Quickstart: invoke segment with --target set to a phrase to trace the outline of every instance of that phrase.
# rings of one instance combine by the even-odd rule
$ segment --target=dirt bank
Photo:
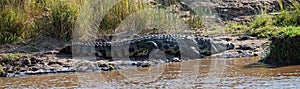
[[[1,74],[2,77],[24,76],[29,75],[39,74],[60,73],[76,72],[99,71],[108,71],[123,68],[128,65],[132,67],[148,67],[152,65],[154,65],[162,62],[156,61],[113,61],[103,60],[93,61],[81,60],[84,59],[90,59],[88,58],[80,58],[74,59],[68,55],[60,55],[56,54],[55,55],[56,51],[50,51],[45,53],[46,52],[35,53],[28,55],[23,55],[18,58],[19,59],[13,60],[8,60],[4,62],[2,62],[3,70]],[[229,58],[259,56],[263,56],[265,55],[265,51],[263,49],[263,44],[267,42],[267,40],[265,39],[258,39],[258,38],[245,35],[245,36],[241,35],[238,35],[234,36],[221,36],[215,38],[220,38],[225,40],[232,41],[236,45],[234,49],[230,50],[220,53],[212,55],[212,57],[216,57]],[[180,62],[184,60],[174,58],[176,59],[168,61],[169,62]],[[1,54],[0,59],[3,60],[5,56],[5,54]]]

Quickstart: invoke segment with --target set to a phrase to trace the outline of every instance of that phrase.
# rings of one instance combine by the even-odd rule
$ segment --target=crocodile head
[[[198,38],[197,36],[196,40],[198,45],[197,45],[199,49],[199,53],[205,55],[209,55],[220,52],[228,50],[233,49],[235,45],[231,42],[219,39],[205,38]]]

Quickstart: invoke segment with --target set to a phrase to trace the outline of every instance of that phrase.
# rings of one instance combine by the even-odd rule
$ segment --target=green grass
[[[67,41],[71,39],[71,34],[77,21],[78,16],[84,5],[90,2],[85,0],[0,0],[0,16],[3,18],[0,18],[0,43],[13,43],[11,44],[26,43],[30,39],[34,37],[46,36],[49,37],[49,36]],[[107,14],[103,16],[101,22],[98,23],[97,21],[89,23],[79,23],[82,24],[97,24],[98,27],[89,27],[92,28],[97,28],[97,34],[107,34],[116,32],[115,28],[126,18],[140,10],[147,8],[152,8],[149,4],[143,2],[143,0],[121,0],[109,10]],[[202,28],[203,24],[201,18],[197,17],[190,17],[192,18],[184,23],[188,24],[192,28]],[[165,1],[165,5],[161,8],[159,3],[157,8],[154,9],[160,9],[163,11],[161,12],[170,11],[172,14],[172,10],[165,7],[176,4],[180,1],[176,0],[173,0],[171,1]],[[171,21],[175,22],[172,17],[166,17],[157,22],[157,24],[163,24],[170,23]],[[87,16],[85,17],[90,17],[93,19],[99,20],[99,15],[90,14],[92,16]],[[153,19],[147,22],[155,22],[157,17],[154,16],[155,14],[152,16],[147,16]],[[96,14],[97,14],[101,9],[99,5],[99,9],[97,6],[95,11],[91,11]],[[150,28],[144,28],[140,30],[149,29]],[[163,2],[157,1],[155,1],[161,3]],[[86,29],[80,29],[82,31]],[[101,14],[104,12],[99,12]],[[144,15],[140,17],[145,17]]]
[[[200,17],[196,15],[197,16],[192,16],[191,19],[190,19],[184,22],[187,24],[193,29],[197,29],[205,27],[204,26],[204,25],[201,18]]]
[[[260,14],[262,15],[257,15],[256,18],[252,21],[246,24],[232,23],[226,26],[225,29],[228,33],[238,34],[245,33],[250,35],[259,37],[266,38],[274,36],[279,35],[278,33],[284,33],[281,35],[286,35],[284,36],[290,35],[292,36],[299,35],[297,31],[300,31],[298,30],[297,30],[300,25],[300,6],[299,2],[295,1],[291,1],[294,3],[292,5],[285,9],[282,8],[284,7],[281,7],[282,9],[278,15],[271,15],[264,13]],[[282,0],[279,0],[279,4],[281,1]],[[282,4],[279,5],[282,6]]]
[[[6,53],[8,54],[4,54],[0,55],[1,56],[0,59],[0,65],[5,64],[10,65],[14,65],[14,62],[18,60],[23,57],[29,56],[31,55],[19,53]]]
[[[279,31],[283,28],[279,27],[273,26],[272,25],[268,25],[268,26],[261,27],[254,30],[252,30],[250,31],[250,35],[264,38],[272,37],[272,36],[276,35],[275,32]]]
[[[283,28],[283,30],[276,32],[275,35],[281,35],[279,36],[289,37],[300,36],[300,27],[299,27],[289,26],[291,27],[287,27]]]
[[[25,56],[25,54],[15,53],[10,53],[2,55],[2,59],[0,59],[1,63],[3,61],[7,61],[11,60],[12,61],[16,60],[23,56]]]
[[[239,24],[241,23],[233,22],[235,23],[231,23],[225,26],[224,30],[228,33],[233,34],[242,34],[246,32],[249,28],[247,25]]]
[[[43,35],[41,36],[47,35],[52,36],[58,38],[66,38],[70,33],[75,21],[77,12],[81,3],[81,1],[73,1],[51,0],[47,0],[43,1],[39,0],[1,0],[0,5],[1,13],[0,11],[0,16],[4,18],[0,18],[0,32],[1,30],[0,37],[0,43],[12,43],[14,44],[21,43],[32,37],[39,35]]]
[[[15,53],[9,53],[7,54],[0,55],[1,56],[0,59],[0,73],[4,72],[3,71],[3,67],[2,64],[14,65],[14,62],[24,56],[29,56],[25,54]]]
[[[103,19],[100,24],[100,26],[98,30],[100,30],[100,33],[113,33],[120,23],[130,15],[137,12],[139,10],[140,10],[151,7],[148,4],[142,3],[142,0],[122,0],[119,2],[113,7],[108,12]]]
[[[24,15],[22,14],[23,12],[22,10],[10,9],[9,10],[5,9],[4,8],[3,12],[0,13],[1,17],[3,17],[4,18],[0,18],[1,22],[0,20],[0,32],[1,30],[0,37],[0,41],[9,42],[18,41],[22,41],[22,37],[19,36],[23,35],[23,32],[21,32],[25,29],[27,29],[26,26],[27,28],[25,21]]]
[[[2,65],[0,65],[0,73],[3,73],[4,72],[3,69]]]

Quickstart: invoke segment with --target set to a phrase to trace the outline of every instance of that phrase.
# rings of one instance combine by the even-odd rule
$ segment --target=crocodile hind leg
[[[145,42],[147,43],[145,45],[146,49],[147,51],[148,49],[147,55],[147,59],[150,60],[166,60],[171,59],[168,53],[169,52],[165,52],[167,51],[165,50],[160,49],[160,48],[156,42],[152,41]],[[174,57],[176,56],[171,54],[173,59],[173,57]]]
[[[135,48],[133,52],[133,49],[130,51],[132,55],[131,55],[130,59],[133,60],[137,61],[137,60],[141,61],[145,60],[149,60],[149,55],[154,49],[158,49],[158,47],[156,43],[157,42],[152,41],[149,41],[145,42],[141,44],[137,45],[140,47],[136,48],[138,47],[129,47],[131,48]],[[133,46],[137,46],[136,43],[135,45],[131,45]]]

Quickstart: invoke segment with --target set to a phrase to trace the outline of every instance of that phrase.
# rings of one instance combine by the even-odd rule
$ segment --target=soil
[[[30,53],[43,52],[57,50],[63,47],[65,42],[52,37],[35,37],[31,39],[26,41],[26,43],[14,44],[16,45],[8,44],[0,44],[0,54],[7,53]]]
[[[235,44],[235,48],[231,50],[225,51],[224,52],[212,55],[212,56],[219,57],[229,58],[238,57],[243,57],[260,56],[265,56],[267,53],[268,46],[269,40],[265,38],[261,38],[253,37],[246,35],[237,35],[233,36],[221,37],[218,38],[228,39]]]

